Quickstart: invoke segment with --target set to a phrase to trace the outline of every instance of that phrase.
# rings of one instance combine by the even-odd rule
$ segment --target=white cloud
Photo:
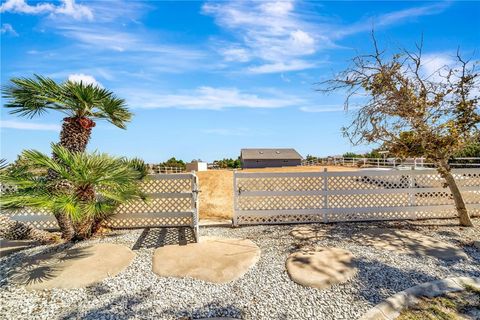
[[[279,108],[299,105],[303,103],[303,99],[279,93],[271,92],[262,96],[256,93],[251,93],[243,92],[235,88],[216,88],[205,86],[193,90],[192,92],[184,92],[177,94],[157,94],[150,91],[128,90],[117,90],[118,93],[127,99],[132,107],[143,108],[176,108],[206,110],[220,110],[230,108]]]
[[[221,49],[220,51],[226,61],[246,62],[250,61],[251,57],[247,49],[235,47],[229,47],[231,48]]]
[[[80,74],[71,74],[68,76],[68,80],[72,82],[76,82],[78,83],[82,82],[84,84],[92,84],[101,87],[103,87],[93,76],[84,74],[82,73],[78,73]]]
[[[257,58],[265,67],[255,67],[246,69],[257,73],[277,72],[299,70],[311,67],[315,64],[299,60],[316,52],[318,46],[315,34],[316,28],[313,23],[307,22],[304,16],[294,12],[294,1],[269,2],[265,3],[252,1],[245,2],[208,3],[203,6],[203,13],[214,16],[216,21],[220,26],[230,30],[237,36],[239,42],[233,43],[226,49],[219,50],[226,61],[246,62]],[[293,59],[298,61],[293,69],[289,61]]]
[[[60,131],[61,128],[60,125],[52,124],[42,124],[26,122],[7,120],[0,120],[0,128],[16,129],[23,130],[49,131]]]
[[[67,16],[70,16],[77,20],[81,20],[81,19],[85,18],[88,20],[93,20],[93,14],[91,9],[84,5],[80,5],[75,3],[75,0],[62,0],[63,4],[62,6],[58,7],[57,8],[54,12],[56,14],[63,14]]]
[[[373,28],[385,27],[423,16],[438,14],[452,4],[448,1],[445,1],[437,3],[430,4],[423,6],[409,8],[391,12],[376,16],[369,17],[351,25],[336,28],[332,34],[335,38],[339,38],[358,33],[369,31]]]
[[[3,34],[10,34],[14,36],[18,36],[18,34],[12,26],[11,24],[6,23],[2,24],[2,25],[0,29],[0,33]]]
[[[449,2],[437,3],[395,11],[379,15],[362,18],[359,22],[351,24],[341,24],[322,12],[311,10],[309,5],[299,1],[290,0],[276,2],[242,1],[215,2],[207,3],[203,6],[203,13],[214,17],[217,24],[231,32],[237,38],[236,42],[218,50],[226,62],[252,62],[258,66],[251,66],[246,70],[255,73],[269,73],[295,71],[313,68],[317,66],[314,60],[315,56],[320,50],[338,47],[335,43],[345,37],[356,33],[369,31],[373,27],[378,28],[400,23],[423,16],[437,14],[449,6]]]
[[[302,70],[311,68],[315,66],[315,64],[306,61],[300,60],[295,60],[287,62],[278,62],[269,64],[265,64],[257,66],[253,66],[248,68],[249,72],[258,74],[273,73],[283,72],[294,71]]]
[[[293,10],[293,2],[291,1],[279,1],[275,2],[270,2],[264,3],[260,5],[261,10],[268,14],[280,16],[284,16],[286,15]]]
[[[34,14],[49,13],[55,10],[55,6],[49,3],[39,3],[33,6],[27,4],[25,0],[8,0],[0,6],[0,12],[9,12],[29,14]]]
[[[44,14],[49,13],[52,15],[63,15],[71,17],[77,20],[87,19],[88,20],[93,20],[93,14],[92,10],[88,7],[84,5],[78,4],[73,0],[61,0],[61,5],[55,5],[51,3],[38,3],[34,5],[30,5],[24,0],[8,0],[0,6],[0,12],[8,12],[28,14]]]
[[[426,76],[438,76],[438,72],[439,72],[446,68],[456,63],[453,57],[445,53],[429,53],[422,56],[423,65],[422,63],[422,69]]]

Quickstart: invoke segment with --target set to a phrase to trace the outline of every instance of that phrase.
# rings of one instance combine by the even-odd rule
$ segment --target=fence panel
[[[252,173],[234,172],[234,224],[255,224],[354,221],[437,218],[442,217],[452,217],[456,215],[453,199],[443,180],[435,170],[406,170],[376,171],[370,171],[283,173]],[[480,215],[480,169],[456,169],[453,173],[469,210],[472,215]]]
[[[179,174],[161,174],[149,175],[147,179],[142,183],[142,189],[149,196],[146,202],[139,200],[131,201],[118,207],[115,214],[106,221],[105,225],[112,228],[168,227],[189,227],[193,228],[196,238],[198,238],[198,180],[195,174],[191,173],[183,173]],[[6,213],[13,219],[30,223],[38,228],[47,229],[57,229],[58,225],[54,217],[46,211],[33,211],[29,209],[23,209]]]

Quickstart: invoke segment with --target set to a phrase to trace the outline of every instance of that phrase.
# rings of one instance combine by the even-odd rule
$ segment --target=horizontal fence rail
[[[456,217],[456,211],[451,194],[444,181],[435,170],[375,171],[365,171],[352,172],[328,172],[254,173],[234,172],[234,224],[265,224],[288,223],[354,221],[437,218]],[[480,169],[455,169],[453,173],[471,215],[480,215]]]
[[[192,173],[181,173],[179,174],[156,174],[147,176],[141,187],[148,197],[147,201],[137,200],[126,203],[118,207],[115,214],[106,221],[105,226],[113,228],[169,227],[191,227],[194,231],[195,236],[198,241],[198,179],[196,175]],[[5,212],[11,219],[30,223],[36,227],[44,229],[58,229],[58,225],[53,215],[45,211],[41,212],[35,212],[29,209],[22,209],[9,212]]]
[[[387,158],[358,158],[336,157],[331,157],[327,158],[318,158],[311,160],[303,160],[301,166],[316,166],[327,165],[346,166],[355,167],[374,168],[372,167],[381,168],[397,168],[401,167],[419,169],[430,168],[434,168],[436,164],[427,161],[423,158],[411,158],[407,159]],[[476,157],[460,157],[449,160],[449,165],[454,168],[480,168],[480,158]]]

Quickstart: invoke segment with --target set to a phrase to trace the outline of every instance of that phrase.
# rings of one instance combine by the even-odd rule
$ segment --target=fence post
[[[324,202],[323,209],[325,210],[328,209],[329,204],[328,203],[328,181],[327,168],[324,168],[323,183],[324,181],[323,188],[325,193],[324,196]],[[328,222],[327,215],[325,211],[324,210],[323,216],[323,221],[324,223]]]
[[[410,207],[412,207],[416,206],[415,192],[415,183],[414,176],[412,173],[413,169],[414,170],[413,167],[409,175],[409,203]],[[413,219],[417,219],[417,216],[416,211],[412,211],[411,218]]]
[[[201,191],[199,189],[198,178],[195,173],[194,171],[192,174],[192,198],[193,212],[192,225],[193,223],[192,229],[193,227],[196,242],[199,242],[199,194],[197,194]]]
[[[236,175],[237,171],[235,168],[233,171],[233,199],[233,224],[234,226],[238,226],[237,207],[238,196],[239,196],[237,192],[237,186]]]

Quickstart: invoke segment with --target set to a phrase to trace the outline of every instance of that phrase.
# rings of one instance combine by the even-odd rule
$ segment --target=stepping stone
[[[8,240],[0,239],[0,258],[2,258],[8,255],[40,244],[39,242],[30,240]]]
[[[463,250],[453,245],[419,233],[407,230],[390,229],[378,228],[374,228],[357,233],[354,237],[358,243],[373,246],[378,248],[403,254],[407,254],[419,256],[428,256],[435,257],[442,260],[448,261],[453,260],[465,259],[468,257]]]
[[[357,270],[353,265],[353,256],[350,251],[339,248],[316,247],[315,250],[295,252],[288,257],[286,261],[286,268],[291,280],[303,286],[324,289],[330,287],[331,285],[345,282],[350,279],[355,275]]]
[[[61,289],[82,288],[104,280],[105,278],[115,276],[129,266],[136,254],[125,246],[117,244],[96,244],[90,246],[68,249],[64,251],[45,254],[28,259],[15,271],[10,280],[15,283],[25,285],[28,290],[39,290],[56,288]]]
[[[258,246],[250,240],[242,239],[233,239],[214,237],[202,237],[200,242],[181,246],[172,245],[161,247],[155,250],[153,258],[153,272],[160,276],[169,277],[189,277],[215,283],[226,283],[237,279],[244,275],[259,259],[260,255],[260,250]]]
[[[293,237],[299,240],[303,240],[320,239],[326,236],[326,230],[313,227],[314,226],[297,226],[299,227],[294,227],[290,233]]]

